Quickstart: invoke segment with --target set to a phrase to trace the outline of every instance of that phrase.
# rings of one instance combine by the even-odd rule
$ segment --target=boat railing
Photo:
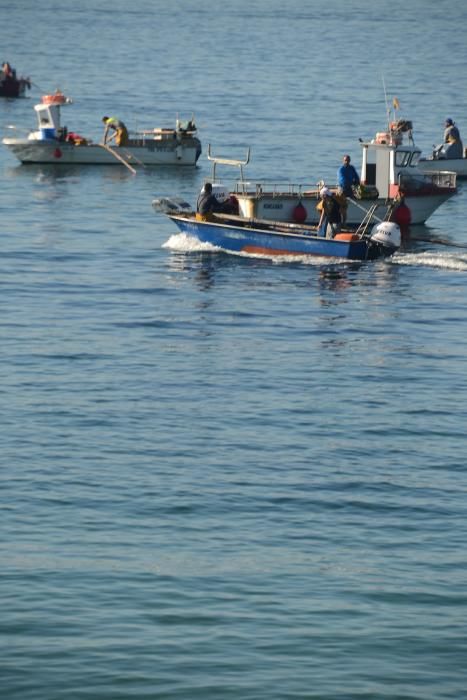
[[[450,171],[443,171],[426,172],[418,172],[415,176],[410,174],[402,173],[398,173],[398,183],[401,188],[408,187],[417,190],[425,187],[434,188],[438,188],[456,190],[456,183],[457,173]]]
[[[133,130],[129,131],[129,135],[130,139],[135,140],[140,140],[143,144],[147,141],[151,142],[157,140],[171,140],[175,139],[176,135],[176,131],[173,129],[169,129],[156,128],[145,130],[146,129],[137,130]]]
[[[430,178],[431,182],[436,185],[443,188],[449,188],[456,189],[457,176],[456,172],[439,170],[431,173],[426,173]]]
[[[289,196],[293,197],[308,196],[316,196],[323,183],[310,184],[285,182],[283,183],[263,181],[259,183],[243,180],[238,180],[234,186],[234,193],[238,195],[259,196],[266,194],[272,198],[277,197]]]
[[[235,167],[240,170],[240,178],[236,180],[233,186],[233,193],[238,195],[253,196],[259,196],[263,194],[274,197],[285,196],[298,197],[307,195],[312,196],[316,196],[319,191],[325,184],[322,180],[314,184],[293,183],[287,182],[283,183],[262,181],[263,182],[255,182],[244,179],[244,175],[243,168],[249,163],[250,157],[250,147],[247,151],[246,158],[242,160],[212,155],[211,148],[211,144],[208,144],[207,153],[207,159],[213,163],[211,178],[211,182],[217,182],[216,171],[218,165],[223,165]]]
[[[250,148],[248,148],[247,153],[245,160],[232,159],[219,156],[213,156],[211,153],[211,144],[208,144],[207,159],[213,163],[212,174],[212,182],[216,182],[216,166],[220,164],[239,168],[241,181],[243,181],[244,176],[243,171],[243,167],[249,163],[250,157]]]

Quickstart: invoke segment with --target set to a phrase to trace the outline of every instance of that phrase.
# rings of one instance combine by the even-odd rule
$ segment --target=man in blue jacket
[[[353,165],[351,165],[350,160],[351,160],[349,155],[345,155],[343,159],[343,165],[338,170],[338,186],[346,197],[353,197],[353,186],[358,186],[360,183],[359,175]]]

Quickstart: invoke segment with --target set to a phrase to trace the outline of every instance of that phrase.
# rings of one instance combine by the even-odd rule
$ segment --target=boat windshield
[[[398,150],[395,154],[395,163],[397,167],[407,167],[410,161],[410,156],[413,154],[409,151]]]
[[[396,166],[400,168],[405,167],[416,167],[418,164],[421,152],[420,151],[404,150],[397,150],[395,154],[395,162]]]

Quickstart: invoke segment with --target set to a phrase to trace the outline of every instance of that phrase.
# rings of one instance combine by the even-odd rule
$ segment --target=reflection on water
[[[179,166],[148,166],[136,168],[136,176],[124,166],[118,163],[114,165],[102,164],[62,164],[58,163],[44,164],[36,164],[32,163],[24,164],[18,162],[4,168],[5,175],[8,179],[23,178],[32,179],[41,179],[50,181],[93,176],[94,174],[109,180],[131,180],[136,177],[156,180],[159,193],[163,191],[167,184],[170,188],[169,194],[173,195],[175,177],[177,190],[188,186],[192,188],[200,176],[199,167]]]
[[[122,166],[93,165],[47,164],[20,164],[13,167],[6,169],[7,176],[13,178],[26,178],[38,181],[50,182],[64,180],[75,178],[77,181],[79,177],[99,172],[104,178],[112,180],[127,180],[133,177],[132,173]]]
[[[423,248],[423,244],[427,244],[434,247],[441,246],[456,248],[467,249],[467,242],[463,242],[459,240],[459,231],[451,231],[445,232],[427,225],[414,227],[411,231],[405,249],[410,251],[414,249],[418,249]]]

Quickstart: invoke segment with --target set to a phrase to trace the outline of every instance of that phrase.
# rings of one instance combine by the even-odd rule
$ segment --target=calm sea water
[[[210,142],[215,153],[240,158],[252,147],[249,176],[299,182],[333,181],[344,151],[360,162],[359,139],[382,129],[387,115],[383,88],[401,102],[401,116],[414,120],[416,142],[427,152],[441,137],[445,117],[453,117],[467,141],[465,10],[445,1],[318,3],[271,0],[217,4],[206,2],[22,0],[2,7],[2,57],[35,81],[29,99],[0,102],[1,133],[35,125],[34,105],[42,93],[60,88],[75,100],[63,115],[69,128],[98,140],[102,114],[115,113],[131,125],[162,126],[195,114],[205,151],[196,169],[148,169],[133,176],[122,167],[54,168],[20,166],[3,146],[0,150],[2,228],[0,266],[1,386],[0,695],[7,700],[175,699],[456,700],[465,697],[467,682],[467,588],[466,357],[467,185],[415,232],[406,247],[391,260],[359,265],[237,257],[200,250],[150,207],[154,196],[176,194],[193,201],[210,169],[205,153]]]

